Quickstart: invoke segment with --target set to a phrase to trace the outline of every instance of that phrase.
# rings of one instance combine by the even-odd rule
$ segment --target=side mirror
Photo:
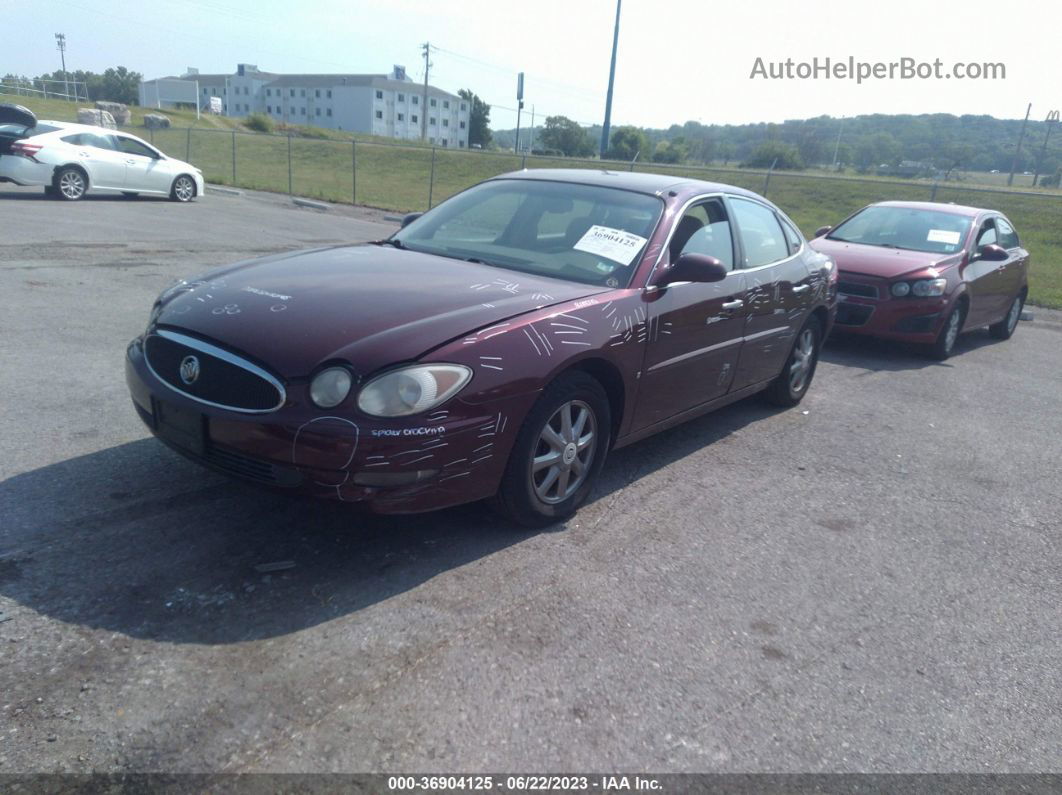
[[[1003,248],[997,244],[989,244],[980,247],[977,251],[978,258],[987,261],[1005,261],[1009,256],[1008,252]]]
[[[401,224],[401,228],[404,228],[424,214],[421,212],[413,212],[405,215],[402,219]]]
[[[818,238],[823,236],[827,234],[832,230],[833,226],[827,225],[818,228],[815,232],[814,238]]]
[[[688,253],[680,256],[677,261],[664,271],[656,281],[655,286],[662,288],[674,283],[685,282],[708,283],[722,281],[726,277],[728,270],[724,264],[717,258],[702,254]]]

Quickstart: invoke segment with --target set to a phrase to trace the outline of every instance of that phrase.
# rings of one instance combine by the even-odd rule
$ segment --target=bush
[[[249,129],[257,132],[266,133],[272,132],[274,128],[274,123],[269,117],[261,113],[254,113],[245,118],[244,125]]]
[[[758,146],[741,166],[748,168],[770,168],[773,162],[776,169],[803,169],[805,165],[802,157],[796,147],[779,141],[767,141]]]

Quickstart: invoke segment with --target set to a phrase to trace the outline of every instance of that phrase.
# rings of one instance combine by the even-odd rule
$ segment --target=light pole
[[[1044,141],[1039,158],[1037,160],[1032,186],[1035,187],[1037,184],[1041,168],[1051,133],[1053,125],[1059,123],[1060,119],[1060,114],[1058,110],[1048,112],[1045,120],[1046,124],[1046,131]]]
[[[839,153],[839,147],[841,139],[841,135],[843,128],[843,122],[844,118],[843,115],[839,121],[839,127],[836,141],[832,167],[835,172],[837,169]]]
[[[57,48],[61,54],[61,60],[65,89],[65,95],[68,101],[69,99],[69,83],[65,65],[65,50],[66,46],[64,33],[56,33],[55,38],[57,42]]]
[[[600,149],[600,157],[604,158],[608,146],[611,122],[611,113],[617,52],[621,5],[621,0],[617,0],[613,45],[612,50],[605,112]]]

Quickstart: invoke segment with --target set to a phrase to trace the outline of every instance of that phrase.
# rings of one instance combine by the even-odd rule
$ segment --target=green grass
[[[296,195],[343,203],[355,203],[400,212],[427,210],[432,162],[431,147],[358,135],[355,148],[349,132],[312,130],[319,138],[291,138],[292,190]],[[195,127],[195,112],[166,112],[176,126],[167,130],[140,131],[165,152],[199,166],[209,182],[277,192],[288,192],[288,138],[282,134],[246,134],[235,119],[205,116]],[[996,208],[1012,218],[1032,259],[1029,300],[1040,305],[1062,308],[1062,196],[1047,190],[1044,196],[1025,196],[1001,186],[993,192],[977,192],[968,183],[946,183],[937,189],[936,200]],[[809,235],[822,225],[833,224],[868,203],[891,199],[930,200],[932,182],[908,182],[882,177],[843,177],[827,179],[813,172],[777,172],[771,176],[768,194]],[[522,159],[510,153],[436,149],[431,198],[432,205],[483,179],[521,168]],[[732,168],[699,168],[639,163],[636,170],[688,176],[736,185],[763,193],[765,174],[761,171]],[[42,117],[64,120],[76,118],[76,105],[63,101],[20,99]],[[592,160],[535,157],[526,159],[528,168],[580,168],[621,167]],[[135,125],[150,109],[133,108]],[[356,187],[352,179],[352,157],[357,161]],[[235,178],[232,163],[234,137],[236,153]]]

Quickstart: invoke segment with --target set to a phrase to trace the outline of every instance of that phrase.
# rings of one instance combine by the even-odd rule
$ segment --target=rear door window
[[[1017,248],[1020,244],[1016,232],[1006,219],[1001,218],[997,218],[996,221],[999,245],[1006,249],[1010,249]]]
[[[744,249],[744,267],[751,268],[769,264],[785,259],[789,256],[789,245],[777,218],[771,209],[756,202],[741,198],[730,197],[730,201]]]

